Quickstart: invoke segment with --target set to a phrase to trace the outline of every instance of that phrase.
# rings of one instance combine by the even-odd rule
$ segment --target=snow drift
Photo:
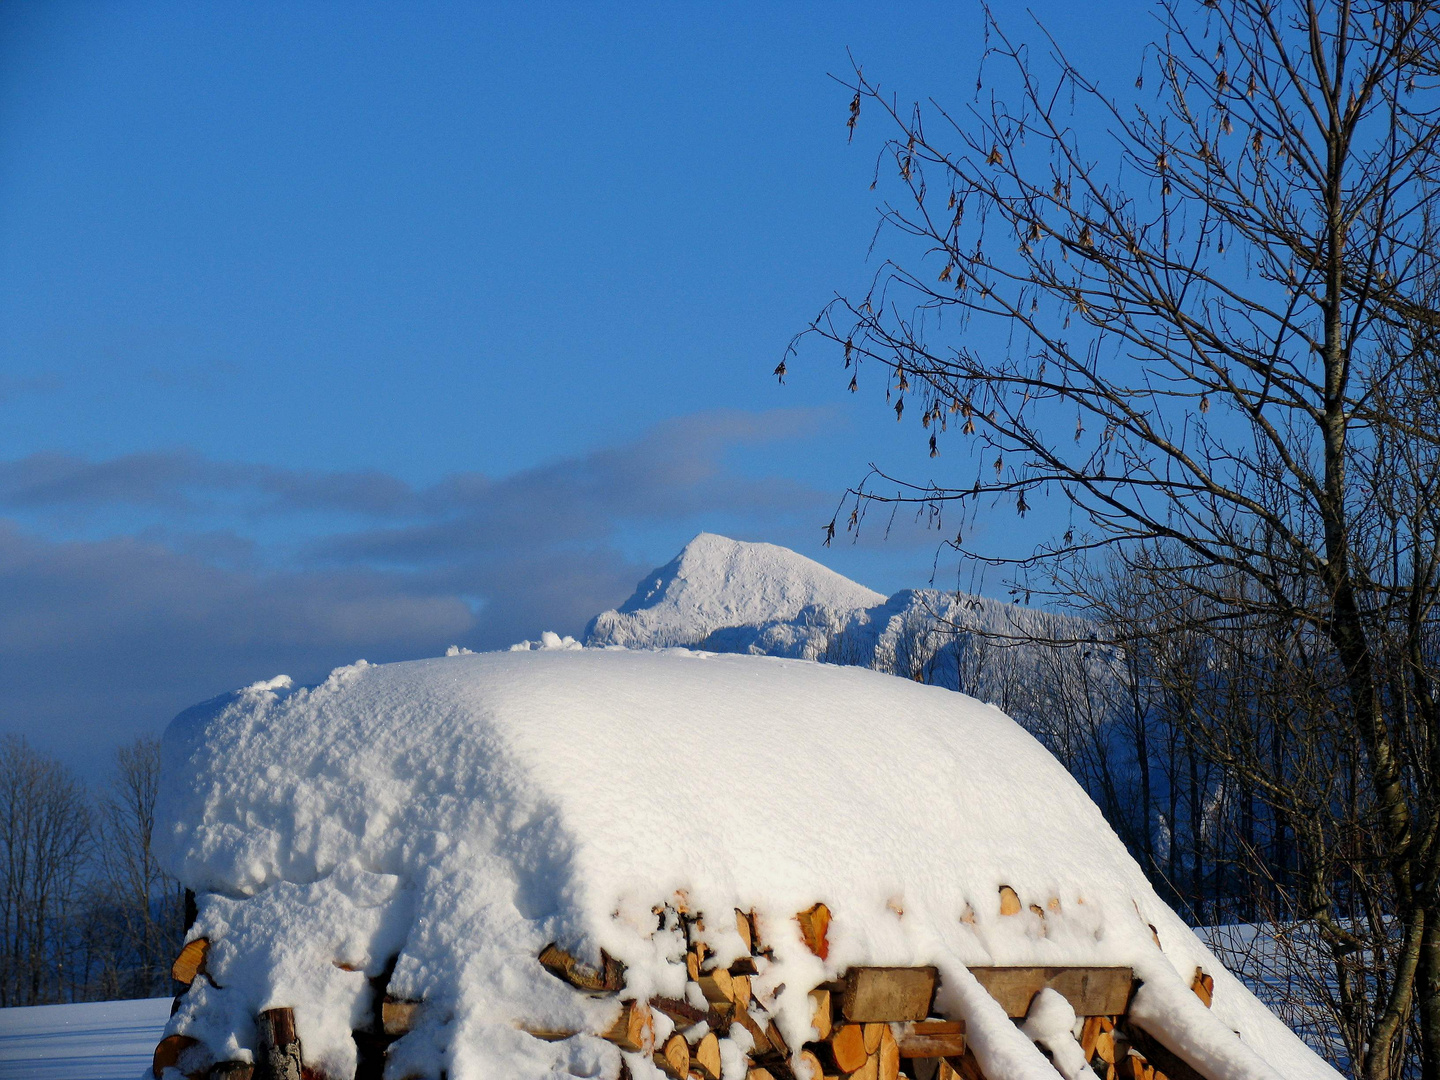
[[[935,1009],[967,1024],[969,1042],[990,1080],[1056,1076],[1035,1045],[1059,1040],[1053,1009],[1022,1031],[967,970],[982,965],[1129,965],[1144,982],[1130,1009],[1216,1079],[1336,1076],[1224,970],[1155,894],[1090,800],[1047,752],[999,710],[955,693],[859,669],[769,658],[672,651],[534,649],[375,666],[360,662],[305,690],[280,677],[181,713],[166,732],[158,846],[168,869],[201,895],[194,936],[212,941],[206,977],[196,979],[166,1031],[194,1036],[215,1061],[248,1058],[260,1009],[292,1006],[306,1059],[336,1077],[353,1075],[357,1053],[350,1034],[373,1009],[371,981],[393,963],[392,994],[424,1002],[414,1029],[391,1047],[387,1077],[616,1076],[621,1051],[590,1034],[547,1043],[517,1028],[601,1032],[616,1016],[616,1000],[578,995],[535,960],[550,941],[595,964],[603,951],[626,965],[626,996],[686,995],[685,943],[673,925],[658,927],[655,906],[670,903],[727,917],[706,920],[705,940],[723,965],[745,953],[729,912],[750,909],[773,954],[751,981],[794,1049],[812,1037],[806,991],[855,965],[936,966],[941,981]],[[825,960],[805,947],[794,915],[820,900],[834,913]],[[743,1080],[744,1033],[722,1041],[725,1080]],[[1211,1011],[1188,988],[1197,965],[1216,978]],[[624,1055],[637,1079],[660,1075],[646,1056]],[[1019,894],[1019,914],[1000,914],[1001,885]]]

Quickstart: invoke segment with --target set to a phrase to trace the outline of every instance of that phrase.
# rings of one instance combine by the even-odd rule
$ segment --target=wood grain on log
[[[1111,967],[976,967],[969,970],[1011,1018],[1025,1017],[1034,996],[1043,989],[1054,989],[1067,999],[1078,1016],[1115,1015],[1125,1012],[1134,982],[1131,968]]]
[[[182,1053],[192,1047],[199,1045],[199,1041],[191,1036],[176,1034],[165,1037],[157,1045],[152,1056],[152,1075],[159,1080],[166,1068],[175,1068]]]
[[[186,943],[172,965],[171,974],[176,981],[188,986],[192,984],[197,975],[204,972],[210,944],[208,938],[200,937]]]
[[[840,1013],[848,1019],[860,1023],[919,1021],[927,1018],[937,979],[936,969],[932,967],[911,968],[896,967],[857,967],[848,970],[843,979],[843,988],[840,998]]]
[[[387,997],[381,1004],[381,1028],[385,1035],[398,1038],[408,1034],[414,1027],[422,1002],[397,1000]]]
[[[721,1058],[718,1039],[714,1032],[707,1032],[693,1049],[691,1055],[691,1064],[698,1069],[704,1080],[721,1080]]]
[[[647,1003],[632,1000],[622,1004],[621,1012],[609,1029],[600,1035],[623,1050],[639,1053],[650,1053],[654,1047],[653,1015]]]
[[[690,1049],[683,1036],[677,1033],[671,1035],[660,1049],[653,1054],[654,1064],[674,1080],[688,1080],[690,1060]]]
[[[878,1060],[879,1080],[899,1080],[900,1070],[900,1056],[899,1047],[890,1025],[882,1025],[880,1044],[878,1052]]]
[[[302,1080],[302,1048],[296,1031],[293,1009],[286,1007],[264,1010],[257,1018],[257,1044],[255,1080]]]
[[[1213,978],[1197,966],[1194,978],[1192,982],[1192,990],[1207,1008],[1212,1007],[1214,982]]]
[[[583,963],[552,942],[541,951],[538,958],[542,966],[553,975],[575,988],[590,994],[607,994],[620,992],[624,985],[624,965],[601,950],[601,966],[597,968]]]
[[[863,1026],[858,1024],[843,1024],[834,1031],[830,1041],[830,1047],[838,1068],[843,1073],[850,1074],[858,1071],[863,1067],[869,1054],[865,1047]]]
[[[822,960],[828,958],[828,941],[827,936],[831,915],[830,911],[824,903],[817,903],[810,908],[797,914],[795,918],[800,927],[803,942],[811,952]]]
[[[817,989],[810,992],[809,997],[812,1013],[812,1025],[818,1033],[817,1038],[822,1041],[830,1038],[833,1029],[831,992]]]

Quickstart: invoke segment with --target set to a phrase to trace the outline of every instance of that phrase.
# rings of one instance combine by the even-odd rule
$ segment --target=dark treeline
[[[113,773],[103,790],[91,793],[64,765],[35,751],[24,739],[12,735],[0,743],[0,917],[3,921],[3,949],[0,953],[0,1006],[158,996],[171,992],[169,965],[183,938],[183,890],[158,867],[151,848],[159,775],[159,743],[145,738],[117,751]]]

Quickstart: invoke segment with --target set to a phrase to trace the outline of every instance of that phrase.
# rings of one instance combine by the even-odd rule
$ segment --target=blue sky
[[[788,544],[883,592],[927,582],[938,536],[906,525],[823,551],[820,527],[870,461],[925,479],[962,466],[962,458],[928,460],[919,427],[896,424],[877,383],[850,397],[837,358],[819,347],[802,352],[783,388],[769,375],[790,339],[832,294],[864,284],[877,195],[869,190],[881,130],[863,119],[853,146],[845,137],[847,50],[904,98],[968,99],[982,45],[977,4],[625,5],[46,3],[0,7],[0,725],[86,768],[195,700],[281,671],[308,682],[338,663],[432,655],[451,643],[494,648],[547,629],[574,633],[701,529]],[[1035,5],[1034,12],[1088,68],[1128,85],[1153,22],[1145,3]],[[1024,543],[1009,513],[991,527]],[[1023,33],[1029,17],[1018,7],[1002,16]]]

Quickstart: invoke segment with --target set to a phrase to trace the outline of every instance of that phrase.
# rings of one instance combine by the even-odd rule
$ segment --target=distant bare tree
[[[169,964],[183,939],[183,889],[161,869],[153,850],[156,805],[160,783],[160,744],[155,738],[141,738],[116,750],[116,766],[109,791],[99,800],[97,874],[90,907],[92,928],[101,937],[93,951],[102,967],[101,978],[107,985],[107,996],[142,997],[169,991]]]
[[[91,837],[91,817],[85,792],[77,780],[58,762],[40,755],[19,737],[9,736],[0,742],[0,923],[3,927],[3,953],[0,957],[0,1006],[36,1004],[60,999],[67,975],[69,919],[80,889]]]
[[[852,491],[851,528],[875,502],[908,503],[948,530],[961,557],[1006,561],[966,544],[965,529],[977,512],[1007,505],[1023,516],[1046,491],[1068,499],[1078,524],[1016,564],[1018,589],[1050,589],[1087,601],[1085,566],[1105,551],[1144,600],[1155,634],[1131,617],[1130,649],[1155,661],[1142,678],[1164,718],[1155,800],[1163,812],[1166,875],[1188,874],[1187,893],[1202,889],[1208,831],[1226,808],[1225,777],[1243,781],[1283,825],[1282,898],[1324,950],[1331,984],[1361,1037],[1350,1039],[1351,1064],[1370,1080],[1401,1076],[1410,1060],[1407,1032],[1418,1021],[1423,1076],[1440,1080],[1440,542],[1440,303],[1440,154],[1440,4],[1370,0],[1163,0],[1161,37],[1147,53],[1156,99],[1119,103],[1045,40],[1044,66],[987,15],[986,77],[968,108],[903,106],[856,68],[850,120],[875,107],[892,127],[880,160],[900,192],[881,212],[897,247],[864,297],[834,301],[811,328],[841,347],[854,390],[865,365],[880,365],[896,415],[919,417],[934,457],[952,424],[971,449],[974,466],[942,483],[910,483],[877,472]],[[1252,641],[1268,647],[1220,678],[1210,664]],[[1109,127],[1105,149],[1082,145],[1077,113]],[[1365,896],[1383,902],[1373,921],[1356,920]],[[1299,794],[1312,821],[1299,822],[1283,803]],[[1175,848],[1183,816],[1192,852]]]

